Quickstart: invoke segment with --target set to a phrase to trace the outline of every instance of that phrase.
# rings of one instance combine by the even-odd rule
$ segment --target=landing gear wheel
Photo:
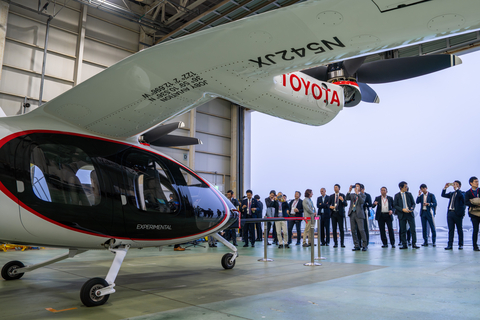
[[[99,278],[93,278],[84,283],[80,291],[80,298],[82,302],[86,307],[90,307],[99,306],[105,304],[109,298],[110,295],[98,296],[96,291],[105,287],[109,286],[105,279]]]
[[[232,253],[228,253],[223,256],[221,261],[223,268],[228,269],[232,269],[235,265],[236,260],[233,260],[231,263],[231,257],[232,259],[233,255]]]
[[[8,280],[12,280],[19,279],[25,274],[23,273],[13,273],[14,270],[20,268],[24,267],[23,263],[19,261],[10,261],[4,265],[1,271],[1,275],[3,279]]]

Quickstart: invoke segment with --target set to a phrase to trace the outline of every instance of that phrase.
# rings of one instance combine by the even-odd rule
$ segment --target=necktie
[[[405,196],[405,193],[402,193],[403,203],[404,208],[407,209],[407,207],[408,209],[407,204]]]
[[[453,212],[454,208],[454,203],[455,199],[456,191],[455,191],[452,196],[450,204],[449,210],[452,210]]]
[[[251,214],[251,201],[249,198],[248,203],[248,213],[246,214]]]

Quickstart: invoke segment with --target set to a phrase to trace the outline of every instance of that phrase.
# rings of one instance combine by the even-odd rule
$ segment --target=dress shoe
[[[303,243],[302,247],[308,247],[309,245],[305,243]]]
[[[322,242],[321,246],[325,246],[327,244],[323,243]]]
[[[408,246],[411,246],[411,242],[408,242]]]
[[[285,246],[282,245],[279,245],[278,248],[281,249]]]
[[[327,243],[324,245],[329,246],[329,244]]]
[[[296,245],[301,245],[301,243],[299,242],[297,242]]]
[[[365,251],[369,250],[366,248],[368,247],[364,247],[360,250]]]
[[[436,244],[434,243],[431,245],[434,247],[436,247]]]
[[[480,251],[480,248],[478,247],[474,247],[473,250],[476,251]]]
[[[400,247],[398,248],[400,249],[408,249],[408,246],[402,246]]]
[[[237,246],[239,245],[235,243],[232,245]]]
[[[215,244],[213,244],[212,247],[217,247],[217,245]]]
[[[246,244],[242,247],[248,247],[248,244]]]
[[[267,245],[273,245],[271,243],[267,242]]]
[[[333,247],[333,248],[337,248],[338,246],[336,243]]]
[[[395,245],[392,245],[392,248],[395,248]]]
[[[459,246],[458,250],[459,248],[459,250],[463,250],[463,246]]]
[[[423,243],[422,246],[428,247],[428,243]]]
[[[341,248],[345,248],[346,246],[342,244],[341,247]]]
[[[388,248],[388,245],[382,245],[382,248]]]
[[[361,249],[357,247],[356,247],[351,250],[353,251],[360,251]]]
[[[283,247],[287,248],[290,248],[288,244]]]
[[[254,246],[256,245],[251,245],[252,248],[256,247]]]
[[[415,244],[414,245],[413,243],[412,248],[417,249],[421,248]]]
[[[448,246],[444,249],[447,250],[452,250],[452,246]]]

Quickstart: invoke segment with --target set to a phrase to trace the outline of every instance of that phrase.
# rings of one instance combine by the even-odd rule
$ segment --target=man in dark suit
[[[255,218],[256,217],[255,213],[258,207],[257,201],[252,196],[253,193],[252,190],[247,190],[246,195],[247,193],[247,198],[243,199],[241,204],[242,218],[247,219]],[[249,239],[252,247],[255,247],[255,232],[253,223],[246,223],[242,229],[245,231],[243,235],[245,243],[243,247],[248,247]]]
[[[347,206],[347,202],[343,193],[340,193],[340,185],[335,183],[334,190],[334,194],[330,195],[330,202],[331,216],[333,236],[334,244],[334,248],[338,248],[337,235],[337,225],[340,233],[340,239],[341,247],[345,249],[344,240],[344,227],[345,207]]]
[[[318,215],[320,216],[320,226],[321,230],[320,232],[321,246],[329,246],[330,236],[330,205],[329,196],[326,195],[326,191],[325,187],[320,189],[321,196],[318,197],[317,200]]]
[[[477,241],[478,241],[478,236],[480,223],[480,219],[479,212],[480,206],[476,202],[475,198],[480,198],[479,182],[477,177],[474,176],[469,179],[469,183],[471,187],[465,194],[465,205],[469,207],[469,216],[471,220],[473,228],[472,237],[473,251],[480,251]],[[471,201],[475,201],[475,203]]]
[[[388,190],[385,186],[380,189],[381,195],[376,197],[374,202],[372,206],[373,208],[377,207],[375,217],[379,224],[380,233],[382,242],[383,243],[382,248],[388,248],[387,239],[385,229],[385,225],[387,226],[391,247],[395,248],[394,232],[392,224],[393,218],[393,209],[394,211],[393,202],[393,198],[387,195]]]
[[[233,245],[236,246],[237,246],[237,239],[236,228],[230,228],[232,229],[227,229],[225,232],[225,239],[228,241],[232,240]],[[228,190],[226,196],[231,202],[235,207],[238,210],[240,206],[240,204],[237,199],[234,198],[234,191],[232,190]]]
[[[366,237],[363,226],[364,225],[365,213],[363,206],[366,198],[365,194],[361,192],[361,184],[356,182],[355,186],[351,185],[345,199],[350,200],[350,205],[348,215],[350,219],[350,223],[354,245],[352,251],[356,251],[360,250],[360,245],[362,246],[361,251],[367,251],[367,246]],[[358,229],[360,234],[361,240],[361,244],[357,231]],[[354,193],[351,192],[354,187]]]
[[[421,204],[420,213],[421,220],[422,226],[422,231],[424,242],[421,246],[428,246],[428,237],[427,222],[430,227],[432,234],[432,244],[435,248],[436,244],[436,233],[434,221],[435,209],[437,205],[436,199],[434,195],[428,191],[426,184],[421,184],[418,196],[416,202],[417,204]]]
[[[459,250],[463,250],[463,218],[465,214],[465,202],[464,193],[460,190],[461,182],[457,180],[453,183],[447,183],[442,191],[442,197],[451,199],[449,201],[447,217],[447,223],[449,231],[449,237],[448,244],[445,250],[452,250],[454,236],[455,226],[457,227]],[[454,190],[453,192],[446,193],[446,189],[451,186],[453,186]]]
[[[303,217],[303,202],[300,198],[301,194],[299,191],[295,191],[295,200],[290,201],[289,206],[289,217]],[[301,245],[301,220],[293,220],[288,222],[288,234],[289,240],[288,244],[291,244],[293,240],[293,229],[296,225],[297,239],[296,245]]]
[[[257,201],[258,208],[257,209],[255,213],[257,219],[258,218],[262,218],[263,216],[263,204],[260,199],[260,197],[259,195],[255,195],[254,197]],[[262,241],[262,231],[261,222],[257,222],[259,223],[255,223],[256,235],[256,241]]]
[[[408,189],[408,185],[405,181],[401,181],[399,185],[400,192],[396,194],[394,198],[394,202],[395,214],[397,214],[400,222],[401,238],[402,245],[399,249],[408,249],[406,236],[407,226],[406,228],[407,221],[409,225],[412,237],[412,248],[416,249],[421,248],[416,245],[416,231],[414,211],[415,205],[415,201],[411,193],[407,191]]]
[[[367,248],[368,247],[369,241],[369,229],[368,224],[370,209],[372,206],[372,200],[371,195],[365,192],[365,188],[363,184],[360,184],[361,192],[365,194],[365,201],[363,207],[363,209],[365,213],[364,225],[363,226],[366,237]],[[357,226],[357,234],[361,234],[359,232],[359,226]]]
[[[269,194],[269,197],[265,198],[266,212],[266,217],[270,218],[274,217],[274,204],[276,197],[276,192],[275,190],[271,190]],[[267,238],[267,245],[271,245],[271,244],[268,240],[269,235],[271,227],[273,226],[272,237],[273,243],[276,244],[277,242],[277,238],[275,224],[274,222],[267,222],[267,230],[265,230],[265,235]]]

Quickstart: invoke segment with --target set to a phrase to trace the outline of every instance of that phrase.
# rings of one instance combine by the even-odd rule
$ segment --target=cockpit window
[[[30,171],[32,187],[35,195],[40,199],[47,202],[85,206],[94,206],[99,204],[101,199],[99,184],[95,168],[92,163],[90,157],[82,150],[76,147],[58,144],[43,144],[33,148],[30,158]]]
[[[140,153],[131,153],[126,158],[124,163],[127,168],[127,177],[128,183],[126,187],[127,198],[130,204],[134,205],[139,209],[143,211],[159,212],[166,213],[173,213],[178,211],[179,207],[179,203],[178,198],[170,180],[163,166],[157,161],[146,154]]]

